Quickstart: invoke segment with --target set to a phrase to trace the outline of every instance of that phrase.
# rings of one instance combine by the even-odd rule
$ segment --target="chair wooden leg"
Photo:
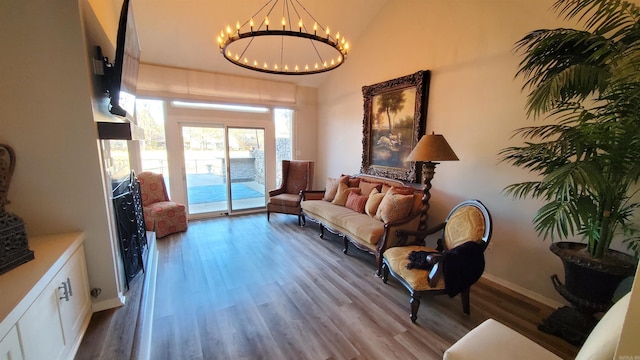
[[[321,222],[320,227],[320,235],[319,235],[321,239],[324,239],[324,227]]]
[[[415,323],[417,319],[417,313],[420,306],[420,301],[418,296],[412,295],[411,298],[410,302],[411,308],[411,313],[410,317],[412,322]]]
[[[383,262],[382,267],[382,278],[384,284],[385,282],[385,285],[388,281],[389,270],[387,264]]]
[[[343,236],[344,248],[343,253],[346,254],[348,253],[348,248],[349,242],[346,236]]]
[[[461,298],[463,311],[466,315],[470,315],[470,298],[469,300],[470,289],[468,286],[467,288],[461,291]]]
[[[376,256],[376,263],[377,267],[375,275],[378,277],[380,277],[382,272],[382,254],[378,251],[375,256]]]
[[[269,223],[270,217],[270,213],[271,212],[267,211],[267,219]]]

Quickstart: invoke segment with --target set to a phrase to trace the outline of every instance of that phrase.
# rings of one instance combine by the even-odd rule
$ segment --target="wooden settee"
[[[376,275],[381,275],[382,255],[386,249],[395,245],[399,240],[396,234],[397,230],[417,231],[419,225],[422,208],[422,191],[407,185],[400,181],[364,174],[358,174],[351,176],[345,176],[335,179],[328,179],[325,190],[302,191],[302,224],[305,225],[307,219],[320,224],[320,235],[322,239],[325,230],[338,235],[342,237],[344,242],[344,254],[348,252],[349,243],[375,256],[377,270]],[[360,196],[359,203],[366,195],[365,212],[361,212],[357,205],[353,206],[353,202],[342,204],[338,200],[344,187],[345,180],[351,192],[358,192]],[[329,193],[334,190],[330,184],[332,180],[338,181],[338,190],[333,198]],[[379,193],[370,190],[375,186]],[[356,187],[359,191],[353,191]],[[375,206],[377,200],[379,205]]]

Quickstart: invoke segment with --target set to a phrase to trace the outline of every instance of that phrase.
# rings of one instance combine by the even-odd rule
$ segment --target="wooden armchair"
[[[383,253],[382,274],[383,282],[387,284],[389,273],[410,291],[411,319],[415,324],[421,296],[435,294],[448,294],[451,298],[460,293],[464,314],[470,314],[469,294],[470,286],[478,280],[484,271],[484,251],[490,241],[492,222],[489,212],[479,200],[466,200],[453,208],[443,223],[421,232],[400,231],[396,233],[401,239],[397,246],[388,249]],[[425,246],[425,237],[443,230],[436,249]],[[414,237],[414,242],[408,242],[409,237]]]
[[[278,188],[269,191],[269,199],[267,205],[267,218],[269,222],[271,212],[298,215],[298,224],[301,225],[301,214],[302,210],[300,204],[302,198],[301,193],[304,190],[312,190],[314,171],[314,162],[310,161],[295,160],[282,160],[282,182]]]

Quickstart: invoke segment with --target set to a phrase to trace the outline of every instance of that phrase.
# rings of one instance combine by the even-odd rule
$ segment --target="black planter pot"
[[[565,284],[561,283],[556,275],[552,276],[552,280],[557,291],[580,311],[587,313],[605,312],[611,305],[611,300],[616,289],[624,278],[634,275],[637,263],[633,257],[627,254],[613,250],[609,250],[603,259],[592,259],[586,250],[586,244],[573,242],[557,242],[550,245],[550,250],[562,260],[565,273]]]
[[[623,279],[634,275],[637,263],[632,256],[613,250],[608,250],[603,259],[592,259],[586,250],[586,244],[571,242],[557,242],[550,245],[550,250],[562,260],[565,273],[565,284],[561,282],[556,274],[552,275],[551,279],[556,290],[574,306],[572,307],[562,307],[553,312],[538,328],[544,332],[556,335],[577,346],[582,344],[597,322],[595,313],[606,311],[612,304],[612,298],[615,291]]]

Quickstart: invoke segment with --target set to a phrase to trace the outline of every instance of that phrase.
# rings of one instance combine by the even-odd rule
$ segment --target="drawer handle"
[[[72,290],[70,278],[67,278],[67,286],[68,294],[69,296],[73,296],[73,292]]]
[[[69,301],[69,294],[67,286],[67,282],[62,282],[62,285],[57,288],[60,290],[62,290],[62,294],[63,293],[61,297],[59,297],[60,300],[64,299],[67,301]]]
[[[73,295],[70,278],[67,278],[66,282],[62,282],[61,286],[58,287],[59,290],[62,290],[63,294],[59,299],[62,300],[63,298],[66,302],[70,301],[70,296],[74,296]]]

